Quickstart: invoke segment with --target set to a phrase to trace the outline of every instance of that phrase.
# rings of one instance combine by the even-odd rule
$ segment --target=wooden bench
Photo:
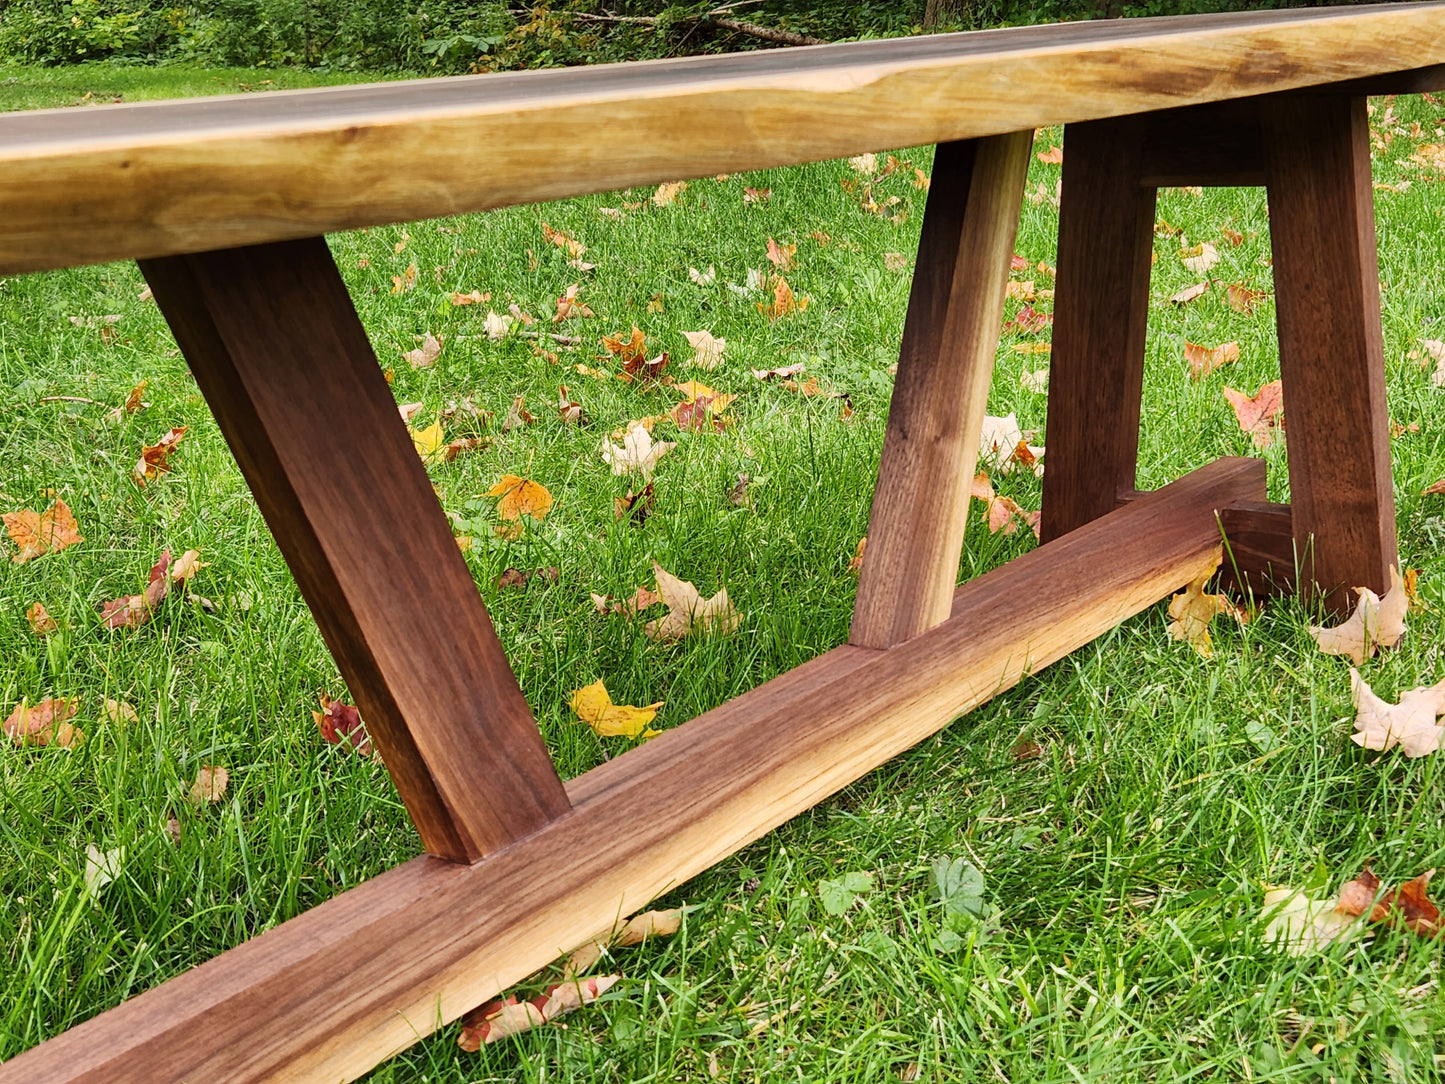
[[[721,57],[0,117],[0,274],[136,257],[321,628],[429,852],[1,1065],[0,1084],[351,1080],[977,706],[1211,568],[1222,522],[1246,577],[1293,578],[1338,612],[1351,584],[1382,590],[1396,557],[1365,95],[1445,85],[1445,5],[1412,4],[1052,26]],[[445,521],[321,233],[929,142],[938,145],[850,642],[577,778],[560,780]],[[1150,494],[1134,489],[1155,187],[1176,184],[1265,184],[1269,194],[1292,504],[1266,504],[1263,461],[1224,458]],[[1033,127],[1067,124],[1041,548],[957,588],[967,499],[996,344]],[[321,413],[350,425],[351,442],[309,423]]]

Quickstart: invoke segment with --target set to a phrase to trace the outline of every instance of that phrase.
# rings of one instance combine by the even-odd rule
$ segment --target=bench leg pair
[[[1221,459],[1153,493],[1132,496],[1152,197],[1112,194],[1097,165],[1128,127],[1070,130],[1044,514],[1051,543],[956,588],[967,505],[1030,145],[1027,132],[939,147],[850,642],[563,785],[558,778],[322,239],[147,261],[143,269],[366,720],[430,855],[410,861],[0,1066],[0,1082],[348,1081],[477,1005],[992,697],[1212,568],[1218,509],[1248,508],[1265,494],[1261,459]],[[1319,170],[1280,161],[1278,195],[1300,201],[1276,226],[1282,330],[1288,326],[1291,453],[1306,455],[1313,504],[1295,479],[1294,530],[1340,518],[1345,537],[1371,539],[1387,561],[1388,483],[1330,457],[1344,438],[1327,432],[1329,394],[1380,411],[1378,329],[1366,171],[1362,195],[1338,175],[1360,171],[1356,130],[1346,125]],[[1368,542],[1350,542],[1339,559],[1320,533],[1315,565],[1378,588]],[[1342,201],[1358,226],[1346,265],[1314,225],[1338,218]],[[1347,504],[1322,491],[1321,480],[1354,484]],[[1347,331],[1365,344],[1354,358],[1339,343]],[[1089,214],[1109,228],[1087,246]],[[1334,311],[1350,289],[1354,311]]]

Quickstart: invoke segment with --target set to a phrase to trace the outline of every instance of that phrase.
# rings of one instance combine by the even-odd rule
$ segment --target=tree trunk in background
[[[936,29],[940,23],[950,20],[958,14],[962,0],[927,0],[923,23],[924,30]]]

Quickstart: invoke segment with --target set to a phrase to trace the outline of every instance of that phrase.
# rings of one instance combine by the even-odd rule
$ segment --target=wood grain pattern
[[[940,145],[935,161],[868,530],[868,540],[849,641],[864,647],[891,647],[947,619],[957,584],[969,495],[992,372],[1032,136],[1026,131],[969,142]]]
[[[1135,482],[1156,191],[1137,186],[1146,126],[1143,117],[1128,117],[1067,126],[1062,184],[1055,304],[1046,429],[1047,464],[1043,479],[1041,537],[1047,543],[1114,509],[1120,492],[1133,489]]]
[[[302,591],[430,854],[469,861],[528,834],[570,808],[559,780],[323,238],[142,262],[142,269]]]
[[[1221,587],[1240,593],[1250,593],[1257,597],[1294,593],[1296,580],[1296,558],[1291,509],[1289,505],[1260,500],[1236,502],[1220,509],[1220,525],[1226,541],[1226,551],[1220,577]],[[1308,566],[1309,556],[1305,553],[1298,563]]]
[[[1311,544],[1312,565],[1301,568],[1300,590],[1308,594],[1312,582],[1320,587],[1327,610],[1342,615],[1351,607],[1350,586],[1365,586],[1382,593],[1389,587],[1388,570],[1397,557],[1368,125],[1364,98],[1301,95],[1269,102],[1263,112],[1272,247],[1294,538],[1302,555]]]
[[[1078,23],[585,69],[494,75],[0,117],[0,274],[116,259],[199,251],[552,199],[637,185],[824,159],[884,148],[936,143],[1315,85],[1445,62],[1445,5],[1390,5]]]
[[[645,904],[946,725],[957,717],[1180,587],[1212,563],[1218,537],[1214,509],[1263,485],[1263,462],[1237,459],[1217,462],[957,589],[950,619],[891,651],[842,646],[576,779],[567,787],[574,809],[533,835],[467,868],[423,858],[401,866],[0,1066],[0,1084],[148,1084],[285,1080],[292,1084],[350,1080]]]

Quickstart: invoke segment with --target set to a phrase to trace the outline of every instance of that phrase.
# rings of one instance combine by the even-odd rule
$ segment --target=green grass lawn
[[[1259,916],[1266,884],[1334,892],[1368,862],[1391,884],[1445,863],[1445,822],[1436,759],[1364,754],[1351,744],[1348,664],[1318,653],[1305,630],[1317,616],[1284,599],[1243,629],[1216,620],[1214,660],[1168,638],[1163,604],[1141,614],[674,892],[659,905],[688,907],[681,933],[615,954],[622,981],[599,1002],[550,1027],[466,1054],[453,1025],[372,1073],[375,1082],[772,1080],[833,1081],[1437,1080],[1445,1022],[1436,943],[1384,928],[1320,953],[1292,958],[1264,939]],[[845,640],[856,580],[847,567],[865,528],[924,200],[907,169],[874,185],[900,221],[861,210],[846,162],[692,182],[672,206],[654,207],[646,189],[332,237],[331,244],[400,403],[422,402],[417,427],[468,395],[495,418],[447,422],[447,437],[493,436],[491,446],[430,467],[442,504],[475,540],[467,558],[563,776],[573,777],[633,743],[595,736],[568,711],[570,692],[601,677],[619,704],[665,703],[655,725],[674,726]],[[88,740],[77,749],[0,746],[0,1058],[13,1055],[418,853],[419,842],[383,768],[322,741],[311,716],[319,694],[348,695],[225,445],[134,265],[112,264],[0,281],[0,400],[6,409],[0,511],[47,507],[52,490],[73,508],[86,542],[26,563],[0,562],[1,706],[74,695]],[[1402,647],[1366,664],[1364,675],[1384,697],[1444,678],[1445,498],[1418,495],[1445,472],[1444,393],[1421,367],[1422,339],[1445,339],[1445,185],[1426,180],[1406,156],[1441,137],[1445,105],[1400,97],[1375,162],[1391,418],[1420,427],[1393,441],[1401,564],[1420,569],[1423,601]],[[1220,392],[1226,384],[1250,392],[1279,375],[1272,299],[1241,315],[1217,287],[1185,306],[1165,299],[1200,278],[1181,265],[1179,239],[1157,235],[1139,482],[1153,488],[1220,455],[1257,455]],[[655,510],[640,528],[613,516],[629,484],[601,461],[599,442],[627,420],[666,411],[679,397],[577,372],[598,363],[598,338],[638,326],[676,372],[738,396],[722,433],[656,432],[679,446],[657,464]],[[295,74],[98,68],[3,71],[0,102],[11,108],[235,90]],[[1272,288],[1263,191],[1161,192],[1159,217],[1222,254],[1210,278]],[[632,621],[596,613],[589,592],[626,596],[649,579],[653,558],[709,595],[724,585],[743,617],[736,634],[658,646]],[[99,626],[97,604],[139,591],[163,546],[210,562],[189,584],[210,610],[174,591],[147,625],[110,632]],[[1047,356],[1012,349],[1049,336],[1007,331],[988,407],[1042,432],[1046,397],[1020,384]],[[1016,250],[1033,263],[1054,263],[1058,165],[1033,161]],[[951,857],[982,870],[989,920],[948,937],[930,870]],[[770,322],[745,284],[771,238],[798,248],[789,282],[808,309]],[[556,501],[548,517],[509,542],[484,491],[508,472],[544,483]],[[965,545],[965,579],[1033,547],[1029,534],[991,535],[975,502]],[[484,318],[513,304],[581,345],[485,336]],[[141,489],[129,477],[141,449],[174,426],[189,427],[169,473]],[[1238,363],[1194,382],[1182,357],[1184,342],[1241,344]],[[748,371],[797,363],[852,404],[761,383]],[[683,332],[706,328],[728,342],[719,370],[690,371]],[[824,908],[819,885],[848,873],[871,873],[871,885],[843,915]],[[112,884],[85,892],[86,846],[125,850]],[[230,770],[223,800],[195,809],[185,795],[203,764]],[[543,222],[582,241],[595,270],[579,272],[543,234]],[[549,325],[556,299],[574,282],[595,316]],[[1021,471],[993,481],[1024,508],[1038,508],[1040,482]],[[429,332],[445,343],[435,366],[413,370],[401,356]],[[557,566],[559,579],[499,589],[504,569]],[[555,411],[559,383],[585,408],[588,427],[564,426]],[[1284,448],[1266,449],[1272,499],[1288,499]],[[149,406],[117,423],[105,417],[143,379]],[[134,704],[139,720],[124,726],[101,718],[105,697]],[[62,627],[41,640],[24,615],[38,601]],[[517,395],[538,420],[503,433],[500,423]],[[727,499],[740,471],[751,476],[748,505]],[[490,303],[455,307],[452,293],[490,290]],[[898,152],[927,172],[931,150]],[[413,264],[415,289],[392,293]],[[1015,759],[1022,738],[1043,755]]]

